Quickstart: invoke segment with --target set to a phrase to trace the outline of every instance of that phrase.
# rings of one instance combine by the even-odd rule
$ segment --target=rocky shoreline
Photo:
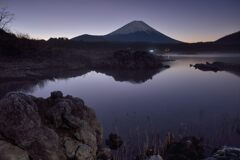
[[[56,92],[52,92],[50,97],[45,99],[35,97],[21,93],[15,92],[8,93],[0,102],[0,159],[3,160],[48,160],[68,160],[72,159],[81,160],[92,160],[97,158],[99,152],[102,154],[109,150],[100,147],[102,139],[102,129],[93,110],[87,107],[81,99],[70,96],[63,96],[62,92],[57,91]]]
[[[36,97],[18,92],[11,92],[5,95],[0,101],[0,159],[3,160],[107,160],[122,159],[119,157],[113,156],[114,154],[113,150],[118,150],[124,143],[119,135],[111,133],[106,141],[107,148],[103,143],[103,130],[96,117],[94,111],[85,105],[83,100],[69,95],[63,97],[63,93],[59,91],[53,91],[51,96],[45,99]],[[148,147],[144,153],[135,156],[135,160],[239,160],[240,156],[240,149],[231,147],[224,146],[213,151],[211,156],[204,153],[205,148],[202,140],[195,137],[185,137],[179,140],[175,140],[174,136],[170,135],[166,139],[162,149],[157,151],[155,147]]]

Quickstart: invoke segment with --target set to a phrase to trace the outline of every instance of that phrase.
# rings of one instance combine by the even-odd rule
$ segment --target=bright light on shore
[[[149,52],[150,53],[154,53],[155,50],[154,49],[150,49]]]

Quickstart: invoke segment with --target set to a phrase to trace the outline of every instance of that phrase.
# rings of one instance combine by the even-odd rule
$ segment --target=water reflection
[[[239,76],[224,71],[220,72],[205,72],[188,67],[190,64],[220,61],[233,62],[240,62],[240,57],[225,57],[209,56],[211,57],[191,56],[183,57],[173,56],[171,58],[177,60],[170,62],[170,68],[162,71],[161,70],[137,72],[125,71],[121,70],[116,72],[109,70],[95,72],[95,71],[88,72],[81,76],[63,79],[56,79],[53,81],[45,81],[41,86],[37,85],[26,92],[36,96],[45,97],[49,96],[51,91],[56,90],[61,90],[65,94],[69,94],[84,99],[85,103],[95,110],[99,119],[103,124],[105,135],[112,131],[117,132],[125,138],[131,137],[130,141],[137,137],[154,134],[164,136],[168,131],[173,132],[179,135],[197,135],[207,137],[207,141],[212,144],[224,144],[240,146],[240,137],[239,133],[240,129],[240,89]]]
[[[47,82],[52,81],[54,82],[57,79],[65,79],[78,76],[81,76],[89,72],[89,70],[82,70],[78,71],[61,71],[63,72],[55,71],[54,73],[54,71],[45,78],[47,79],[32,80],[34,79],[17,79],[0,81],[0,98],[4,96],[7,93],[13,91],[34,92],[33,91],[35,87],[36,86],[40,86],[38,87],[43,88]]]
[[[36,81],[37,80],[16,80],[4,81],[0,82],[0,98],[4,96],[7,92],[16,91],[16,90],[25,92],[29,92],[32,93],[36,87],[36,85],[39,89],[44,88],[45,84],[49,82],[55,82],[58,80],[64,80],[70,78],[81,76],[83,76],[92,71],[90,70],[82,70],[80,71],[76,71],[62,72],[57,74],[59,75],[52,74],[54,75],[49,75],[48,79]],[[123,82],[138,83],[143,83],[153,78],[153,76],[160,72],[164,70],[165,69],[159,69],[139,70],[116,70],[118,69],[110,70],[112,69],[106,70],[97,70],[96,72],[105,74],[106,75],[113,77],[115,81]]]
[[[110,70],[96,70],[97,72],[106,74],[107,75],[113,77],[115,81],[123,82],[126,81],[132,83],[143,83],[147,81],[148,80],[152,79],[154,75],[155,75],[161,71],[165,70],[163,69],[158,69],[140,70],[123,70],[117,69],[119,70],[114,70],[108,69]]]

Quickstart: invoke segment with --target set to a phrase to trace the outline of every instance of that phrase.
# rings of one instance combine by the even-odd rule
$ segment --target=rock
[[[112,153],[110,148],[100,148],[98,151],[97,156],[97,160],[112,160]]]
[[[195,137],[186,137],[178,141],[172,142],[166,146],[166,150],[164,154],[165,155],[164,159],[167,160],[198,160],[203,158],[203,152],[204,152],[202,143],[201,139],[199,139]]]
[[[212,63],[206,62],[206,64],[201,63],[193,65],[193,67],[195,67],[197,69],[204,71],[215,71],[213,72],[222,71],[238,71],[239,73],[240,69],[240,64],[227,63],[221,62],[214,62]]]
[[[0,134],[0,140],[5,140],[5,137],[4,136]]]
[[[52,99],[61,98],[63,97],[63,93],[60,91],[53,91],[55,92],[51,92],[51,97]]]
[[[216,158],[212,157],[208,157],[208,158],[203,159],[205,160],[218,160]]]
[[[209,157],[204,160],[240,160],[240,148],[236,148],[224,146],[225,147],[223,147],[215,152],[212,157]]]
[[[151,147],[148,147],[145,152],[146,156],[150,157],[151,156],[157,154],[155,153],[155,149],[152,145]]]
[[[38,109],[36,105],[30,96],[27,96],[23,94],[19,93],[9,93],[1,100],[0,105],[0,111],[1,109],[0,116],[0,127],[1,133],[9,138],[14,137],[19,141],[23,138],[25,139],[25,135],[28,130],[33,131],[38,128],[41,127],[41,122],[40,117],[38,113]]]
[[[91,147],[87,145],[83,144],[80,144],[76,152],[75,158],[77,159],[75,160],[94,160],[94,158],[92,154],[91,153]]]
[[[21,93],[8,93],[0,102],[0,131],[5,137],[9,139],[22,148],[28,148],[29,155],[33,157],[39,158],[39,156],[44,158],[51,157],[56,157],[62,154],[58,154],[58,135],[51,129],[42,125],[40,116],[38,113],[38,108],[32,96],[28,96]],[[38,153],[40,149],[42,153]]]
[[[78,157],[96,157],[96,153],[98,149],[98,145],[101,143],[102,135],[102,129],[96,118],[94,111],[87,107],[81,99],[70,96],[63,97],[62,92],[56,91],[58,92],[52,92],[50,97],[46,99],[35,97],[16,92],[8,93],[4,98],[0,100],[0,134],[1,132],[0,140],[4,140],[13,143],[15,147],[20,148],[29,155],[32,160],[65,160],[68,158],[72,158],[76,157],[78,152]],[[7,155],[11,152],[4,152],[3,156]],[[74,136],[78,139],[73,139]]]
[[[29,160],[29,156],[28,156],[27,152],[26,152],[18,147],[15,146],[9,143],[4,141],[0,141],[0,159],[3,160]]]
[[[74,133],[76,134],[74,134],[77,139],[81,142],[83,142],[83,143],[88,145],[91,146],[92,149],[95,154],[96,154],[97,148],[97,141],[96,136],[95,136],[93,131],[92,131],[88,128],[84,128],[82,129],[83,128],[79,129]]]
[[[204,71],[214,71],[215,72],[223,70],[217,66],[209,64],[210,63],[205,63],[207,64],[196,64],[195,63],[194,68],[197,69]]]
[[[163,158],[158,154],[149,156],[142,154],[143,155],[139,155],[134,159],[137,160],[163,160]]]
[[[111,133],[109,136],[110,137],[106,140],[106,144],[112,149],[115,150],[121,147],[123,143],[123,141],[120,136],[119,136],[116,134]]]
[[[148,158],[145,160],[163,160],[163,158],[159,155],[153,155]]]
[[[170,68],[170,65],[165,65],[162,67],[166,68]]]
[[[80,142],[69,137],[65,137],[64,140],[64,146],[67,157],[71,159],[75,157],[75,154],[79,146],[80,146]]]
[[[70,114],[63,113],[65,114],[63,114],[63,118],[66,122],[66,125],[70,127],[71,128],[79,128],[79,127],[81,124],[81,120],[77,117],[75,117]]]

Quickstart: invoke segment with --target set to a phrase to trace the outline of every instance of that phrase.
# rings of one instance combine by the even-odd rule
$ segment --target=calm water
[[[193,64],[201,62],[221,61],[236,62],[240,63],[240,56],[212,55],[196,55],[198,56],[184,55],[180,56],[171,54],[168,58],[177,60],[169,63],[171,68],[160,71],[149,71],[137,72],[119,71],[116,73],[109,71],[104,73],[90,72],[82,76],[65,79],[60,79],[46,81],[40,85],[37,85],[29,91],[27,93],[43,97],[48,97],[53,90],[61,90],[64,94],[68,94],[82,98],[88,106],[92,107],[96,112],[99,119],[103,124],[105,135],[115,131],[124,137],[136,137],[136,134],[142,135],[146,134],[157,133],[163,137],[168,132],[172,132],[178,135],[193,135],[204,136],[210,143],[225,144],[239,146],[240,142],[240,74],[227,72],[205,72],[189,67],[189,64]]]

